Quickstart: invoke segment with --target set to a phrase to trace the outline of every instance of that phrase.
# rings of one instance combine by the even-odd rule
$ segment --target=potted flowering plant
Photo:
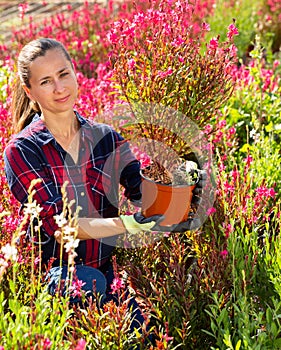
[[[144,178],[167,185],[183,187],[183,182],[190,187],[188,195],[183,195],[190,199],[198,174],[195,170],[196,167],[200,168],[209,161],[209,156],[206,138],[203,129],[213,121],[218,111],[231,95],[234,85],[231,68],[236,62],[236,50],[231,38],[238,33],[233,22],[229,27],[226,42],[219,43],[219,36],[204,44],[204,34],[209,29],[206,23],[194,23],[192,6],[185,1],[153,1],[149,11],[139,13],[129,22],[116,22],[109,37],[114,48],[111,58],[114,69],[114,78],[120,98],[124,101],[122,107],[126,112],[120,114],[125,122],[120,129],[125,137],[135,141],[139,149],[149,155],[150,165],[141,171]],[[143,188],[143,201],[146,207],[146,184]],[[191,174],[188,168],[190,164],[185,161],[194,161]],[[150,198],[154,192],[151,186],[147,186]],[[178,211],[183,200],[175,200]],[[183,206],[189,210],[189,205],[185,202]],[[188,213],[181,216],[184,221]]]

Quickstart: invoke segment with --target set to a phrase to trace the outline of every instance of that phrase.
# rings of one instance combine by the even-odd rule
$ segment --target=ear
[[[22,86],[26,94],[30,100],[33,100],[32,96],[30,92],[30,89],[24,84],[22,84]]]

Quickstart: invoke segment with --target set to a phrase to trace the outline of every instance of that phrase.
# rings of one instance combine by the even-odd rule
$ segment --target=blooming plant
[[[167,3],[164,1],[157,5],[157,9],[153,8],[148,12],[135,16],[133,22],[118,21],[111,30],[110,38],[114,49],[111,59],[114,67],[114,77],[117,81],[121,96],[129,103],[141,102],[146,103],[161,104],[172,108],[182,113],[181,117],[189,118],[201,127],[205,125],[214,115],[217,110],[225,103],[231,94],[233,86],[233,80],[231,74],[231,68],[236,61],[236,51],[232,43],[233,36],[238,34],[235,24],[231,24],[228,29],[228,41],[220,43],[218,37],[214,38],[204,45],[203,40],[204,32],[208,30],[208,25],[203,22],[196,39],[192,37],[190,26],[192,22],[192,6],[188,4],[183,5],[176,2]],[[175,123],[180,123],[179,128],[184,125],[185,120],[181,121],[176,118]],[[143,55],[148,51],[150,55]]]
[[[198,28],[195,35],[192,27],[194,10],[192,4],[174,2],[158,1],[153,3],[148,12],[141,12],[130,21],[119,20],[115,22],[109,33],[109,38],[114,49],[110,56],[113,67],[113,78],[119,93],[119,99],[125,100],[125,114],[117,110],[128,123],[121,126],[121,132],[135,144],[148,154],[154,167],[150,168],[153,173],[153,178],[160,178],[162,183],[171,183],[169,174],[175,166],[179,170],[178,160],[182,161],[194,156],[194,149],[200,149],[206,151],[200,130],[208,124],[232,94],[234,83],[231,69],[236,61],[236,50],[233,44],[233,37],[239,33],[233,22],[228,28],[227,41],[221,43],[218,37],[211,39],[208,43],[204,43],[204,36],[209,27],[203,20]],[[196,163],[207,162],[201,154],[195,154]]]

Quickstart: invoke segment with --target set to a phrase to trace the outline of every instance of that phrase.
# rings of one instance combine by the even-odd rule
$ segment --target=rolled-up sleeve
[[[62,197],[49,175],[48,168],[35,145],[26,143],[11,142],[5,149],[4,154],[5,173],[10,190],[18,201],[24,206],[28,199],[30,186],[33,180],[37,180],[40,179],[41,181],[35,183],[33,188],[34,192],[33,198],[42,209],[40,213],[40,217],[44,231],[51,237],[57,228],[54,218],[54,215],[61,213],[63,205],[62,201]]]

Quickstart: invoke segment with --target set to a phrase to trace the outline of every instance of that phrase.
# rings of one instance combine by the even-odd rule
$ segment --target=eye
[[[68,73],[70,72],[64,72],[60,74],[60,77],[64,77],[70,74]]]
[[[39,84],[42,86],[46,85],[50,83],[50,80],[44,80]]]

